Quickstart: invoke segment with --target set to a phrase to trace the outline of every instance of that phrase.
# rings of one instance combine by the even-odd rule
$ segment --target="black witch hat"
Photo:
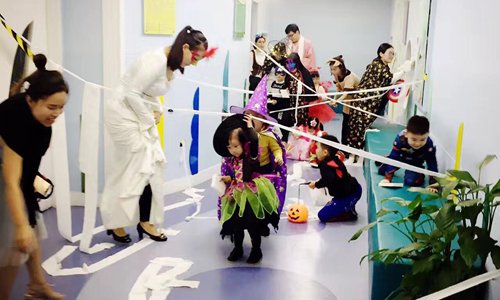
[[[246,123],[243,119],[244,115],[242,114],[237,114],[230,116],[223,120],[214,133],[213,142],[214,149],[216,153],[223,157],[232,157],[227,148],[230,134],[234,129],[241,128],[243,129],[246,128]]]

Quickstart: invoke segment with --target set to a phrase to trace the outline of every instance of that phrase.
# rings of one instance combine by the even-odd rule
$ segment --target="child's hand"
[[[249,114],[245,114],[244,116],[244,120],[246,123],[248,128],[253,128],[253,123],[250,115]]]
[[[231,182],[232,178],[229,176],[221,176],[220,179],[220,181],[227,183]]]
[[[282,157],[280,156],[281,157],[276,157],[275,159],[275,163],[279,164],[277,165],[282,165],[284,162]]]
[[[315,183],[317,183],[313,181],[308,184],[308,185],[310,189],[312,189],[316,188]]]
[[[433,193],[438,193],[438,190],[436,186],[430,185],[428,187],[427,185],[427,190]]]

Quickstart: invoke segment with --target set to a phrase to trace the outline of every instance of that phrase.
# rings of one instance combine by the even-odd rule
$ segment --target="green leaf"
[[[455,189],[459,182],[458,180],[451,180],[453,181],[449,181],[445,184],[443,188],[442,195],[443,198],[447,198],[451,191]]]
[[[458,202],[457,206],[462,207],[470,207],[478,204],[481,200],[482,199],[470,199],[472,200],[467,200]]]
[[[488,164],[495,159],[497,159],[497,156],[495,155],[490,155],[492,154],[488,155],[487,155],[479,165],[479,169],[481,172],[482,168],[483,168]]]
[[[422,207],[422,213],[425,214],[431,214],[439,210],[439,207],[435,205],[427,205]]]
[[[397,252],[400,254],[407,254],[414,251],[421,249],[425,246],[425,244],[416,242],[418,243],[412,243],[404,247],[399,249]]]
[[[492,251],[497,241],[490,237],[490,236],[487,230],[482,228],[476,227],[475,228],[475,232],[477,236],[478,237],[474,240],[474,244],[475,250],[480,256],[485,257]]]
[[[492,250],[491,253],[491,257],[494,264],[497,269],[500,269],[500,246],[496,245]]]
[[[460,254],[465,263],[466,263],[467,267],[471,268],[477,258],[477,253],[475,250],[473,239],[468,235],[464,235],[459,239],[460,249]]]
[[[402,207],[406,207],[410,205],[412,202],[413,201],[403,200],[398,200],[400,201],[395,201],[395,203]]]
[[[472,223],[475,224],[479,214],[481,213],[483,208],[482,204],[478,204],[480,205],[468,206],[466,206],[461,208],[460,213],[463,219],[466,219],[471,220]]]
[[[433,255],[423,259],[415,261],[412,266],[412,273],[418,274],[419,273],[431,273],[431,272],[435,267],[435,261],[438,261],[439,257],[435,255]]]
[[[468,171],[456,170],[448,170],[448,173],[453,176],[460,180],[462,180],[468,182],[472,182],[476,183],[476,181]]]
[[[388,201],[392,201],[401,206],[404,207],[408,206],[412,201],[409,201],[404,199],[400,197],[389,197],[391,198],[386,198],[381,201],[381,203],[387,202]]]
[[[427,241],[431,238],[430,237],[428,234],[424,233],[415,232],[411,232],[411,235],[415,238],[419,240],[422,240]]]
[[[408,215],[408,219],[413,223],[416,223],[419,219],[422,213],[422,209],[421,200],[420,202],[416,207],[412,209]]]
[[[349,242],[355,240],[359,238],[363,232],[368,230],[378,224],[376,223],[382,222],[380,221],[376,221],[371,223],[370,223],[366,225],[360,229],[353,235],[349,241]]]
[[[413,210],[418,207],[420,206],[420,208],[423,200],[421,196],[419,195],[417,195],[415,199],[408,205],[408,209]]]
[[[418,187],[412,187],[408,188],[409,193],[410,192],[414,192],[422,194],[434,196],[438,196],[438,194],[433,192],[426,188]]]
[[[445,231],[452,226],[455,225],[455,206],[454,204],[450,202],[446,202],[443,206],[439,211],[435,219],[436,225],[440,230]]]
[[[397,214],[398,212],[398,210],[392,210],[384,208],[380,209],[377,213],[377,218],[380,218],[388,214],[392,214],[390,213]]]
[[[382,203],[389,201],[404,201],[406,200],[400,197],[388,197],[390,198],[385,198],[381,200],[381,204]]]
[[[491,188],[490,193],[495,197],[496,197],[500,196],[500,180],[498,180],[496,184]]]

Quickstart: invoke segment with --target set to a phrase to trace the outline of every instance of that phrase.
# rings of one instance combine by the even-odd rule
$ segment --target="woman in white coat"
[[[166,162],[159,138],[157,128],[163,109],[156,96],[165,95],[174,76],[174,71],[179,70],[182,74],[185,67],[206,57],[208,44],[202,32],[187,26],[178,35],[172,45],[143,55],[130,68],[125,74],[112,99],[105,103],[105,125],[112,142],[109,148],[111,161],[107,175],[100,209],[103,222],[108,234],[117,241],[129,244],[131,240],[124,228],[135,224],[140,238],[145,234],[155,241],[166,241],[167,237],[156,228],[163,223],[163,175]]]

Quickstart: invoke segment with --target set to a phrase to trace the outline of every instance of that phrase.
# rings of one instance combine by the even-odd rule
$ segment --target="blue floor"
[[[177,236],[170,236],[166,243],[154,243],[106,268],[89,275],[60,276],[48,277],[49,282],[55,284],[57,290],[66,294],[67,299],[127,299],[135,282],[152,260],[158,257],[182,258],[193,263],[187,271],[177,276],[177,279],[199,281],[199,288],[172,288],[167,299],[181,300],[186,299],[242,299],[285,299],[289,300],[316,299],[358,299],[363,300],[368,299],[368,267],[366,263],[359,264],[360,258],[368,252],[368,243],[365,235],[355,242],[348,243],[349,238],[361,227],[367,224],[367,212],[366,195],[357,204],[359,219],[353,222],[322,224],[315,217],[304,224],[295,224],[282,219],[278,233],[273,233],[262,241],[263,260],[255,265],[249,265],[243,260],[234,264],[225,259],[233,247],[229,240],[221,240],[219,234],[220,226],[216,219],[216,194],[209,187],[209,181],[197,187],[205,189],[200,216],[187,223],[184,218],[194,212],[195,206],[185,206],[166,211],[164,228],[170,228],[181,231]],[[71,244],[57,234],[54,208],[44,213],[50,239],[42,241],[42,251],[45,259],[52,256],[64,245]],[[90,265],[127,247],[117,245],[110,249],[91,255],[76,251],[62,262],[63,268],[81,267],[83,263]],[[16,282],[14,299],[21,299],[28,278],[24,269]],[[83,208],[73,207],[74,232],[80,232]],[[165,196],[165,204],[169,205],[187,199],[182,193]],[[319,207],[313,207],[304,187],[302,197],[310,208],[310,216],[314,217]],[[316,179],[319,175],[318,169],[306,168],[303,179]],[[361,167],[354,167],[349,169],[365,188]],[[94,236],[94,243],[112,241],[104,232]],[[326,130],[339,132],[340,120],[326,125]],[[288,187],[287,200],[297,196],[297,186]],[[246,235],[244,246],[246,259],[250,250],[250,240]],[[134,228],[128,228],[134,243],[138,240]]]

